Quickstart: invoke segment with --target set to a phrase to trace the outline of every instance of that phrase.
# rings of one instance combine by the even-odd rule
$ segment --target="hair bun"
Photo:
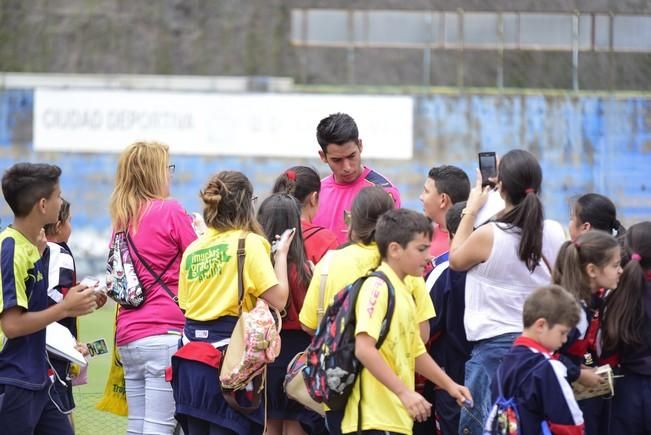
[[[201,198],[205,204],[217,204],[221,201],[222,197],[222,195],[215,192],[203,191],[200,194]]]

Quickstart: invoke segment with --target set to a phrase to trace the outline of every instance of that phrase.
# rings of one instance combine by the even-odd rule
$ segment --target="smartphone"
[[[351,224],[352,220],[352,217],[351,212],[347,210],[343,210],[343,216],[345,225],[349,228]]]
[[[296,229],[297,228],[293,228],[285,230],[281,236],[280,241],[283,242],[285,241],[295,233]]]
[[[495,179],[497,176],[497,169],[496,152],[478,152],[479,167],[482,177],[482,186],[491,185],[489,186],[494,187],[495,183],[494,181],[489,181],[489,178]]]
[[[293,228],[285,230],[278,240],[273,241],[271,249],[271,253],[275,253],[278,248],[279,245],[283,243],[293,235],[296,230],[295,228]]]
[[[102,338],[86,344],[89,352],[89,357],[93,357],[105,354],[109,352],[105,339]]]

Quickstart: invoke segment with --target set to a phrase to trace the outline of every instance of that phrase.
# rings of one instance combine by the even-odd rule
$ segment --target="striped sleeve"
[[[2,239],[0,247],[0,313],[17,306],[28,309],[28,299],[26,293],[26,282],[28,265],[19,258],[16,258],[16,240],[10,237]]]
[[[64,297],[68,289],[74,285],[74,261],[71,255],[66,252],[57,244],[48,242],[49,252],[49,256],[44,255],[43,259],[48,272],[48,297],[55,303],[59,303]]]
[[[541,398],[543,405],[545,418],[552,433],[560,435],[584,435],[584,422],[582,413],[575,399],[571,388],[569,384],[566,380],[566,368],[560,361],[554,360],[549,360],[549,366],[541,375],[539,386],[541,390]]]
[[[384,176],[373,170],[371,170],[365,178],[370,184],[383,187],[386,192],[390,195],[394,202],[396,208],[401,208],[401,201],[400,194],[397,188],[386,178]]]

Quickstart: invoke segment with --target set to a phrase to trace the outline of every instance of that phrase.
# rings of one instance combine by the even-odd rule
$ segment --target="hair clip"
[[[640,254],[634,252],[631,256],[631,260],[638,261],[638,262],[642,260],[642,256],[641,258]]]
[[[535,189],[532,188],[528,188],[524,190],[525,194],[531,193],[535,193]]]
[[[291,170],[287,170],[286,173],[287,178],[291,181],[296,181],[296,173],[295,171],[290,169]]]

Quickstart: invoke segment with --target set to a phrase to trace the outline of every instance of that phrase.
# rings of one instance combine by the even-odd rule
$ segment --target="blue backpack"
[[[498,368],[496,376],[498,391],[498,396],[490,412],[484,427],[484,435],[522,435],[520,415],[515,397],[505,397],[503,390],[501,375],[501,370]],[[520,383],[524,382],[539,367],[548,361],[544,359],[533,367],[523,378]],[[546,421],[541,422],[541,430],[543,435],[551,435],[551,432]]]

